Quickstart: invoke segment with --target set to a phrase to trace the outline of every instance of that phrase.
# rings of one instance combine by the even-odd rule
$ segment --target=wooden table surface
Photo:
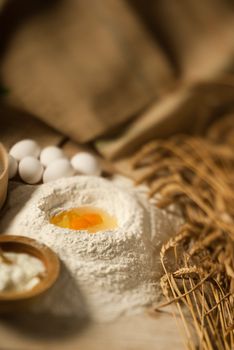
[[[0,318],[0,350],[58,350],[62,349],[71,350],[103,350],[107,349],[118,350],[150,350],[155,349],[159,350],[178,349],[183,349],[183,344],[177,328],[176,323],[170,313],[168,311],[151,315],[146,312],[136,316],[123,317],[114,322],[100,324],[89,321],[83,321],[78,324],[74,319],[53,319],[48,315],[37,316],[23,315],[8,315]],[[58,132],[46,126],[42,123],[28,115],[14,111],[4,107],[0,107],[1,122],[0,131],[0,141],[8,148],[17,141],[23,138],[33,138],[37,140],[41,146],[52,145],[61,145],[69,157],[81,148],[80,146],[67,139]],[[104,166],[109,167],[104,161]]]

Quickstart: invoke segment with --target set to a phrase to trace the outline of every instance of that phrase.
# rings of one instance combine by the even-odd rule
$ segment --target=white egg
[[[19,161],[27,156],[31,156],[37,158],[39,158],[38,157],[40,153],[40,148],[37,142],[33,140],[29,139],[25,139],[16,143],[10,150],[9,152],[11,156],[12,156],[17,160]]]
[[[71,160],[71,163],[76,172],[87,175],[100,175],[101,173],[101,168],[99,163],[96,157],[89,153],[85,152],[79,152],[81,153],[77,153]]]
[[[42,164],[46,167],[54,161],[58,159],[65,158],[66,158],[63,151],[59,147],[53,146],[49,146],[45,148],[44,148],[41,153],[40,156],[40,160]]]
[[[18,163],[16,159],[9,154],[8,157],[9,162],[8,175],[9,179],[10,179],[14,178],[17,173],[18,167]]]
[[[24,158],[19,162],[19,174],[22,180],[27,183],[30,184],[35,184],[39,182],[41,180],[43,173],[44,168],[43,167],[39,160],[31,156],[28,156]]]
[[[69,177],[73,175],[74,175],[74,170],[69,160],[67,159],[57,159],[48,166],[45,170],[43,176],[43,182],[45,183],[56,180],[63,177]]]

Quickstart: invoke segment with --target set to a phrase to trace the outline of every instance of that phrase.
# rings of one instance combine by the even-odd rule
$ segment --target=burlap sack
[[[7,13],[9,17],[12,11],[17,19],[16,5],[22,9],[18,12],[23,16],[22,6],[26,7],[27,14],[8,39],[1,65],[1,72],[4,84],[9,88],[10,92],[9,98],[11,103],[23,108],[73,139],[80,142],[88,141],[113,128],[132,117],[159,95],[160,91],[168,85],[173,77],[170,67],[165,56],[162,51],[146,32],[144,27],[124,0],[67,0],[49,1],[50,5],[41,10],[38,1],[21,1],[9,3],[15,10],[8,9]]]
[[[104,134],[112,135],[120,125],[135,117],[132,125],[128,125],[125,131],[114,140],[97,144],[104,156],[112,158],[132,149],[152,136],[161,136],[178,131],[187,130],[196,115],[199,102],[198,96],[190,93],[191,86],[199,80],[212,79],[224,71],[231,71],[233,67],[234,47],[234,19],[233,0],[186,0],[180,1],[160,0],[156,1],[132,0],[47,0],[10,0],[7,4],[0,19],[0,36],[1,54],[0,71],[4,84],[10,91],[7,101],[18,108],[25,110],[76,141],[84,143]],[[174,82],[176,75],[181,85],[171,93],[169,89]],[[200,124],[206,114],[198,118]]]
[[[145,143],[152,139],[158,138],[160,139],[178,133],[201,134],[206,130],[210,122],[219,117],[227,113],[234,112],[234,75],[231,79],[223,77],[212,82],[178,86],[175,90],[167,94],[149,108],[114,137],[100,139],[96,142],[96,146],[101,154],[108,159],[118,159],[128,157]]]
[[[153,35],[160,43],[177,73],[177,75],[186,80],[196,80],[210,78],[222,71],[233,68],[234,40],[234,0],[182,0],[178,1],[164,0],[128,0],[132,7],[136,8],[142,19]]]

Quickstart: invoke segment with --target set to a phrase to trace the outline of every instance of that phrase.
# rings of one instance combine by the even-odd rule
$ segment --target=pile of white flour
[[[83,317],[88,315],[92,319],[103,321],[111,320],[125,313],[136,313],[157,300],[159,295],[158,282],[160,274],[159,251],[162,243],[172,235],[181,223],[181,217],[156,208],[153,200],[148,202],[145,187],[134,187],[130,180],[119,177],[112,181],[97,177],[77,176],[38,186],[18,185],[12,185],[9,198],[1,219],[0,230],[8,233],[27,236],[38,240],[52,248],[59,256],[63,264],[60,277],[54,288],[48,293],[34,311],[43,312],[47,311],[59,315]],[[78,231],[60,228],[49,223],[49,218],[58,211],[79,206],[90,206],[100,208],[117,218],[118,228],[110,231],[106,231],[90,234],[85,231]]]

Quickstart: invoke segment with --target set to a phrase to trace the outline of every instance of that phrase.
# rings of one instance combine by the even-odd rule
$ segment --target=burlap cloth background
[[[203,131],[210,119],[233,110],[234,92],[233,64],[234,60],[234,2],[230,0],[182,0],[178,1],[164,0],[43,0],[7,0],[2,8],[0,15],[0,64],[1,86],[9,92],[0,98],[3,103],[28,112],[77,142],[95,141],[96,147],[107,158],[122,157],[150,138],[167,135],[177,131]]]

